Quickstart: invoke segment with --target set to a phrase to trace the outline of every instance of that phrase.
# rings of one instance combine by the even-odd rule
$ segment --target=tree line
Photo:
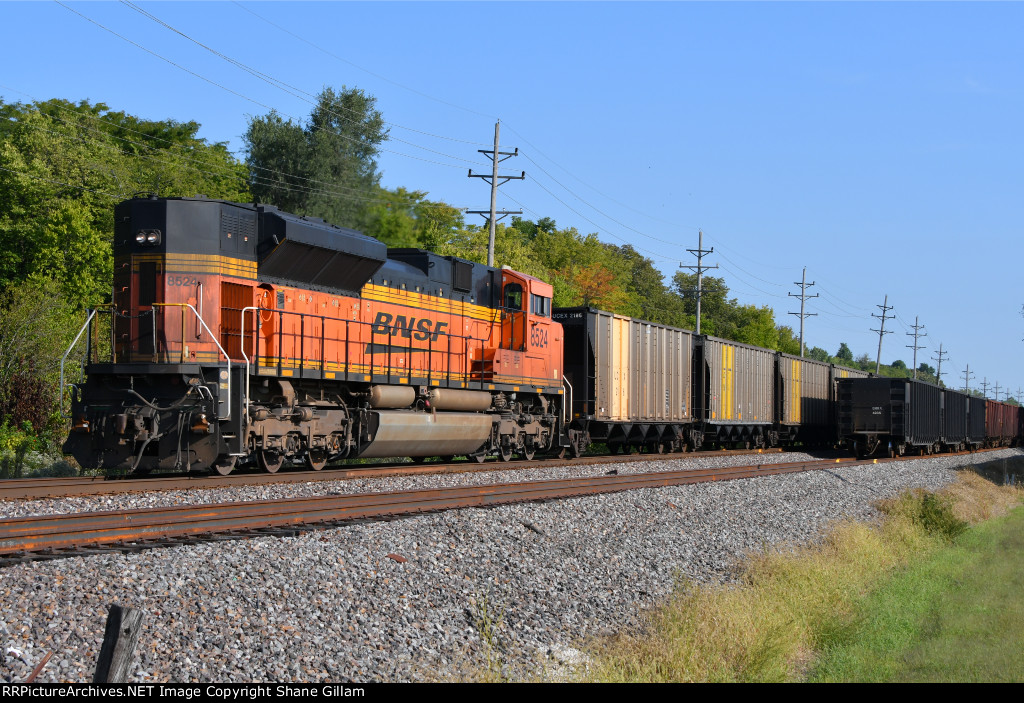
[[[57,447],[66,432],[57,401],[59,360],[83,321],[86,308],[109,301],[112,282],[113,205],[141,193],[172,197],[198,195],[241,202],[260,202],[362,231],[394,247],[419,247],[481,263],[486,260],[487,228],[465,222],[461,211],[419,190],[383,187],[376,158],[390,134],[375,99],[357,88],[324,89],[305,122],[285,119],[275,112],[250,118],[244,135],[245,159],[236,158],[224,143],[211,143],[198,136],[199,123],[146,119],[96,103],[58,99],[29,103],[0,101],[0,452]],[[553,219],[514,219],[496,226],[496,259],[505,265],[553,283],[555,306],[588,305],[659,323],[693,329],[696,321],[696,276],[679,272],[668,283],[650,260],[632,246],[608,244],[573,227],[559,227]],[[770,307],[743,304],[731,297],[724,278],[703,278],[702,330],[711,335],[799,355],[799,342],[790,326],[778,324]],[[814,346],[808,356],[860,368],[868,357],[854,359],[844,343],[834,357]],[[886,369],[885,375],[912,375],[901,361]],[[922,363],[920,373],[934,381],[934,370]]]

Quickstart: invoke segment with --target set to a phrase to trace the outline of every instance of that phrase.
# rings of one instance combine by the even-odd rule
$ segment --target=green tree
[[[380,176],[376,160],[380,145],[389,137],[382,115],[376,108],[376,99],[355,88],[343,88],[339,91],[327,88],[320,94],[307,122],[301,125],[284,119],[274,111],[264,116],[251,119],[244,137],[247,154],[246,160],[251,172],[251,191],[256,198],[290,212],[319,217],[335,225],[364,229],[373,219],[372,205],[382,202],[378,191]]]
[[[853,354],[848,345],[844,342],[842,342],[835,356],[838,361],[849,364],[853,362],[854,360]]]
[[[0,102],[0,291],[40,274],[56,277],[69,302],[80,308],[109,298],[112,274],[113,204],[141,191],[170,196],[203,194],[232,200],[247,200],[246,168],[232,157],[223,144],[210,144],[196,136],[200,125],[194,122],[152,121],[114,111],[102,103],[72,102],[57,99],[29,104]]]
[[[394,190],[379,189],[379,201],[369,205],[364,214],[365,222],[363,232],[382,241],[390,247],[413,247],[435,250],[448,240],[463,223],[461,211],[447,204],[428,201],[424,192],[407,190],[400,187]]]
[[[815,346],[806,352],[807,357],[815,360],[827,363],[831,362],[831,358],[827,351],[819,347]]]
[[[670,291],[665,285],[663,276],[651,260],[637,252],[632,245],[619,246],[610,246],[610,253],[623,259],[628,265],[628,275],[625,282],[626,290],[629,295],[629,308],[625,314],[658,323],[680,327],[688,326],[689,321],[681,298]]]
[[[28,423],[36,434],[59,433],[62,426],[59,404],[59,361],[81,324],[82,318],[65,299],[59,282],[42,276],[34,276],[8,288],[0,298],[0,417],[16,428]]]

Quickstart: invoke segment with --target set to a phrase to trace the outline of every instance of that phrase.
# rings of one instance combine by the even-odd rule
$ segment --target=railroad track
[[[225,476],[202,474],[184,474],[130,478],[80,477],[17,479],[0,480],[0,500],[52,498],[202,488],[215,488],[271,484],[298,483],[367,478],[379,478],[422,475],[553,468],[568,466],[691,458],[727,455],[731,456],[781,453],[781,449],[739,450],[667,454],[637,454],[582,457],[578,459],[549,459],[531,462],[487,462],[482,464],[470,462],[419,464],[393,463],[357,466],[319,471],[286,471],[270,474],[265,472],[235,473]]]
[[[466,486],[452,488],[356,494],[108,512],[0,519],[0,566],[23,561],[84,555],[111,551],[126,552],[199,541],[233,539],[262,534],[295,534],[301,531],[333,526],[355,520],[384,519],[435,511],[557,499],[639,489],[748,478],[894,461],[900,459],[827,459],[778,464],[670,471]]]

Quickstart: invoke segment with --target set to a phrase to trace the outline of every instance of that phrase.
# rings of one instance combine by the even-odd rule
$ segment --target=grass
[[[648,614],[646,628],[594,644],[586,679],[600,681],[758,681],[927,679],[931,670],[938,681],[949,667],[939,656],[939,638],[949,636],[945,651],[955,660],[959,653],[958,635],[966,634],[978,619],[978,608],[995,615],[1014,609],[1012,589],[1020,586],[1019,542],[1000,538],[983,542],[990,529],[968,530],[968,526],[1004,513],[1021,501],[1019,489],[998,487],[971,472],[963,472],[958,483],[939,494],[912,491],[879,505],[886,517],[880,524],[838,523],[819,544],[750,557],[737,584],[723,586],[681,583],[670,602]],[[1021,629],[1017,619],[1007,619],[1006,625],[981,624],[981,633],[1006,632],[993,648],[1008,647]],[[1012,579],[988,600],[969,592],[986,580]],[[1024,512],[999,522],[1020,540],[1024,530]],[[994,676],[987,673],[958,673],[959,681]],[[936,559],[950,559],[946,567],[933,566]],[[977,571],[984,565],[993,571]]]
[[[1024,676],[1019,654],[1024,646],[1024,559],[1024,509],[1018,508],[1008,516],[980,526],[878,589],[859,604],[857,617],[825,644],[811,679],[817,681],[1021,681]]]

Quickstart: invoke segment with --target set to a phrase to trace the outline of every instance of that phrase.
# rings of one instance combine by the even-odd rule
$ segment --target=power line
[[[938,357],[932,357],[932,360],[937,361],[936,382],[939,385],[941,385],[941,365],[945,355],[949,354],[943,351],[941,342],[938,352]]]
[[[488,156],[492,162],[492,171],[491,175],[483,174],[473,174],[472,169],[469,170],[468,178],[478,177],[491,185],[490,209],[488,213],[488,227],[489,233],[487,266],[494,266],[494,257],[496,222],[496,203],[498,187],[511,180],[525,180],[525,170],[520,176],[510,175],[499,175],[498,171],[500,163],[510,158],[518,156],[518,147],[512,152],[501,152],[499,148],[500,120],[495,123],[493,151],[477,150]],[[476,214],[481,214],[481,211],[470,211]],[[502,217],[512,213],[506,211]]]
[[[270,111],[278,112],[275,108],[216,82],[165,57],[126,37],[57,0],[54,0],[57,4],[94,25],[157,58],[199,79],[240,98]],[[379,151],[395,154],[395,155],[453,168],[465,168],[456,164],[449,164],[380,147]],[[284,116],[298,120],[294,116],[279,112]],[[338,136],[353,141],[359,141],[343,135]],[[459,157],[450,157],[463,161],[468,161]]]
[[[788,296],[800,298],[800,313],[791,312],[788,314],[800,316],[800,356],[804,357],[805,344],[804,343],[804,319],[809,316],[816,316],[818,313],[805,313],[805,303],[808,298],[816,298],[819,294],[807,295],[806,289],[816,284],[812,281],[809,285],[806,281],[806,267],[804,267],[801,281],[794,284],[800,286],[801,290],[800,294],[789,293]]]
[[[123,195],[113,194],[83,186],[79,186],[56,180],[44,178],[26,172],[13,170],[0,166],[0,170],[17,175],[27,177],[36,180],[53,184],[90,192],[105,196],[115,200],[123,200]]]
[[[360,66],[349,60],[339,56],[277,24],[237,2],[232,2],[236,6],[266,23],[302,42],[335,59],[379,79],[430,100],[479,116],[495,119],[495,116],[484,113],[441,99],[405,85]],[[430,136],[475,145],[486,146],[486,144],[439,135],[432,134],[425,132],[419,132]],[[420,131],[405,127],[413,131]]]
[[[680,264],[680,268],[695,270],[697,275],[697,287],[695,292],[697,297],[696,314],[696,333],[700,335],[701,325],[702,276],[704,270],[717,269],[718,265],[704,267],[702,264],[703,255],[713,253],[714,248],[707,250],[702,249],[703,233],[699,229],[699,241],[697,250],[687,249],[690,253],[695,255],[697,259],[697,267]]]
[[[969,365],[970,364],[966,365],[964,374],[965,378],[965,392],[970,393],[970,389],[969,384],[970,378],[975,375],[969,371]]]
[[[925,347],[917,345],[919,336],[927,336],[927,333],[920,333],[920,331],[924,326],[918,324],[918,317],[915,315],[915,324],[912,326],[915,332],[906,334],[914,337],[914,345],[904,345],[913,349],[913,354],[914,378],[916,381],[918,372],[916,359],[918,350]]]
[[[157,17],[129,0],[121,0],[122,4],[151,20],[236,67],[265,82],[299,99],[315,105],[316,101],[316,96],[295,86],[256,69],[221,52],[195,39],[189,35]],[[396,141],[439,155],[458,160],[465,160],[460,157],[431,149],[400,138],[394,138]],[[333,111],[329,111],[334,117],[353,123],[359,123],[356,119],[345,117]],[[357,116],[362,116],[359,111],[342,107],[342,109]],[[409,129],[390,122],[383,123],[404,129]]]
[[[169,158],[161,158],[152,154],[126,152],[98,138],[47,129],[43,126],[17,122],[23,127],[53,135],[88,142],[108,151],[113,151],[121,155],[183,168],[217,178],[225,178],[238,181],[247,186],[253,183],[271,185],[289,192],[349,199],[370,203],[392,203],[396,198],[379,195],[376,191],[347,187],[261,167],[249,167],[257,170],[311,183],[323,184],[326,188],[307,187],[299,184],[275,181],[252,173],[247,178],[236,173],[229,167],[196,159],[199,164],[213,169],[202,168],[188,161]],[[74,123],[46,113],[40,110],[39,113],[72,129],[80,129],[149,150],[155,147],[101,130]],[[437,208],[454,207],[443,203],[429,203],[417,203],[418,207]],[[182,146],[194,152],[194,148],[154,136],[153,138],[174,146]],[[60,108],[79,116],[94,119],[98,118],[56,105]],[[161,154],[173,157],[173,152],[161,149]],[[120,127],[117,123],[100,119],[105,123]],[[142,133],[124,127],[128,131]],[[122,198],[128,197],[122,193]]]
[[[872,331],[877,332],[879,335],[878,353],[876,359],[876,376],[880,370],[880,358],[882,346],[882,341],[885,334],[891,333],[891,331],[887,332],[884,328],[888,310],[893,309],[893,306],[887,306],[887,293],[886,295],[883,304],[878,306],[883,312],[880,316],[872,312],[872,317],[880,318],[881,322],[880,329],[876,330],[872,329]]]

